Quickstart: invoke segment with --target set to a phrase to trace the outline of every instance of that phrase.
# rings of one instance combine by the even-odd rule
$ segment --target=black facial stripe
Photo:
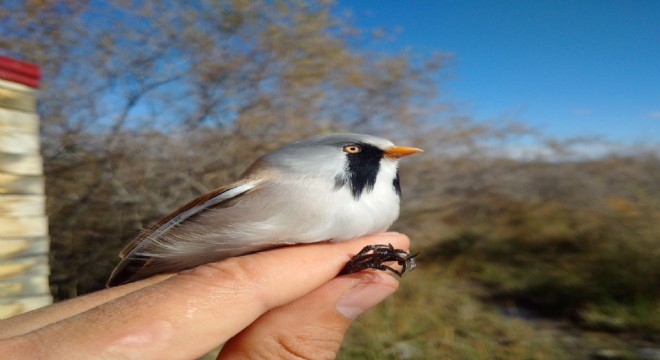
[[[400,180],[399,171],[397,170],[396,176],[393,181],[394,190],[399,197],[401,197],[402,192],[401,194]]]
[[[359,144],[363,149],[358,153],[347,153],[348,165],[347,171],[349,184],[354,198],[358,200],[364,191],[371,192],[375,186],[376,180],[380,166],[380,161],[383,157],[384,151],[370,144]],[[337,178],[334,183],[338,185]]]

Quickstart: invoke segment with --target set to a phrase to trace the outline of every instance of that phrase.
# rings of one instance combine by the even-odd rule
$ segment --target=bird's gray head
[[[315,136],[286,145],[262,157],[268,164],[295,176],[310,178],[322,178],[333,181],[335,190],[348,186],[355,198],[359,199],[363,193],[372,191],[379,175],[391,177],[390,181],[395,191],[400,194],[399,178],[397,169],[399,157],[409,155],[421,151],[420,149],[402,146],[395,146],[391,141],[370,135],[345,133],[347,134],[329,134]]]

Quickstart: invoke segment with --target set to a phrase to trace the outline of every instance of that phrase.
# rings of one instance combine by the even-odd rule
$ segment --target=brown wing
[[[137,249],[146,241],[150,241],[160,236],[173,227],[185,221],[196,214],[211,208],[232,206],[238,198],[254,189],[258,183],[253,179],[245,179],[219,188],[198,197],[160,220],[143,231],[120,252],[121,261],[114,270],[107,283],[106,287],[112,287],[135,281],[163,272],[155,263],[154,259],[134,255]]]

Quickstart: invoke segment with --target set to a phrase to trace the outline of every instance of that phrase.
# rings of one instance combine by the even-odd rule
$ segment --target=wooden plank
[[[49,252],[50,240],[48,236],[28,237],[6,237],[0,236],[0,261],[5,258],[34,255],[46,254]]]
[[[34,88],[18,83],[0,79],[0,87],[6,88],[10,90],[18,92],[22,92],[31,94],[35,94],[36,92]]]
[[[11,239],[0,241],[0,259],[12,256],[19,254],[23,252],[28,248],[30,244],[29,240],[25,239]]]
[[[39,118],[36,113],[7,109],[0,107],[0,133],[9,132],[15,132],[39,135]]]
[[[36,256],[24,257],[9,259],[3,259],[0,263],[0,279],[6,279],[18,276],[34,276],[41,275],[45,276],[49,275],[48,255],[36,255]]]
[[[42,195],[0,195],[0,216],[22,217],[23,216],[35,216],[44,215],[45,211],[45,204],[46,198]]]
[[[40,155],[28,155],[16,154],[0,153],[0,172],[22,175],[41,175],[43,172],[43,163]]]
[[[38,155],[40,146],[38,135],[34,134],[23,133],[4,131],[0,130],[0,152],[15,154],[25,154]]]
[[[47,276],[40,275],[38,276],[33,276],[15,277],[0,280],[0,298],[16,298],[43,295],[48,295],[50,292],[48,278]]]
[[[21,237],[44,236],[48,234],[48,222],[46,216],[16,217],[0,216],[0,235],[7,237]]]
[[[34,90],[27,86],[3,80],[0,80],[0,107],[2,107],[17,110],[32,112],[36,112],[36,96]]]
[[[48,294],[43,296],[38,296],[15,299],[0,299],[0,319],[4,319],[23,313],[37,309],[52,304],[52,297]]]
[[[13,174],[8,174],[0,172],[0,194],[45,194],[45,185],[43,176],[24,176]]]

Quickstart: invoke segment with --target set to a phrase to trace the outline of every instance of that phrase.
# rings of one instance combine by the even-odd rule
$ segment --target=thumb
[[[228,342],[223,348],[217,359],[248,358],[315,359],[334,359],[341,345],[344,334],[352,322],[358,315],[374,306],[393,293],[398,288],[398,281],[385,273],[366,271],[333,279],[314,291],[286,305],[270,310]]]

